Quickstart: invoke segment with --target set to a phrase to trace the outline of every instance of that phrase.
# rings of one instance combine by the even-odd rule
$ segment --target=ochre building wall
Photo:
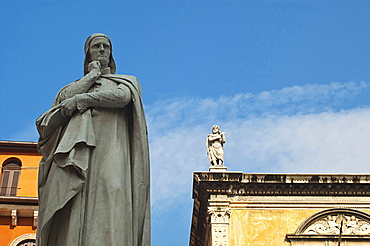
[[[17,226],[13,228],[8,225],[12,222],[10,217],[0,217],[0,245],[3,246],[8,246],[17,238],[23,235],[28,234],[34,234],[36,233],[36,229],[32,229],[32,226],[29,225],[32,224],[32,218],[19,218],[18,220],[18,224]]]
[[[22,164],[18,187],[17,196],[22,197],[38,197],[37,190],[38,168],[41,158],[40,154],[36,153],[28,153],[6,152],[4,153],[0,153],[0,161],[1,165],[5,161],[10,158],[16,158],[20,160]]]
[[[299,226],[307,219],[311,216],[325,209],[231,209],[229,224],[229,246],[289,246],[292,244],[285,240],[287,234],[294,234]],[[361,211],[370,214],[370,210],[359,210]]]

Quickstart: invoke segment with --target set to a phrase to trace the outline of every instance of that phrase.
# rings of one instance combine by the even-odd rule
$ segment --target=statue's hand
[[[73,113],[77,108],[77,102],[75,97],[74,97],[67,99],[62,102],[61,105],[61,115],[64,117],[68,117],[72,115]]]
[[[93,61],[89,63],[88,67],[88,71],[90,72],[94,69],[98,70],[99,72],[101,68],[101,65],[99,61]]]
[[[101,65],[99,61],[93,61],[89,63],[88,68],[89,74],[92,78],[97,79],[101,74],[101,70],[100,72]]]

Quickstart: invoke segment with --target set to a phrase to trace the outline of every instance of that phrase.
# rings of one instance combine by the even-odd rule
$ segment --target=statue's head
[[[220,133],[220,127],[218,125],[214,125],[212,128],[212,132],[213,134]]]
[[[112,45],[110,40],[108,36],[104,34],[100,33],[94,33],[88,37],[85,43],[84,49],[85,53],[84,68],[84,72],[85,76],[89,71],[88,70],[88,64],[93,60],[91,56],[95,54],[90,54],[92,53],[96,43],[101,43],[109,45],[108,50],[109,48],[109,53],[108,68],[109,66],[113,75],[116,71],[116,65],[112,55]]]

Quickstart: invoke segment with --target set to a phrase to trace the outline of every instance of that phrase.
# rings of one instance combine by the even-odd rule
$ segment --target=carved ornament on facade
[[[208,209],[208,213],[210,216],[211,226],[211,230],[212,246],[228,246],[228,231],[229,221],[230,215],[231,213],[229,208],[221,207],[209,207]]]
[[[228,246],[228,228],[226,227],[214,227],[213,230],[213,241],[212,246]]]
[[[342,235],[370,235],[370,223],[352,214],[332,214],[327,216],[316,221],[305,230],[302,234],[321,235],[339,235],[342,227]]]
[[[230,209],[220,209],[210,208],[208,212],[210,214],[211,218],[211,223],[229,223],[230,213]]]
[[[12,246],[19,246],[20,244],[21,243],[25,241],[26,240],[28,240],[32,242],[33,240],[35,243],[36,238],[36,234],[32,233],[28,233],[30,234],[25,234],[18,237],[9,245]],[[36,245],[34,244],[29,244],[32,245]]]

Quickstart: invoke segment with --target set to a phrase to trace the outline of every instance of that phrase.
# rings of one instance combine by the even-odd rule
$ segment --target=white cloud
[[[352,82],[346,83],[333,83],[325,85],[313,84],[302,86],[285,87],[280,90],[265,91],[258,94],[246,93],[241,93],[231,97],[221,97],[217,99],[209,98],[200,99],[198,98],[174,99],[159,101],[151,105],[146,105],[148,116],[148,120],[152,131],[166,131],[170,128],[176,128],[182,126],[186,126],[208,121],[216,121],[228,119],[235,120],[242,118],[258,117],[272,114],[285,115],[317,113],[340,109],[343,106],[350,100],[370,89],[370,83],[360,82],[358,83]]]
[[[237,169],[247,172],[266,172],[313,173],[321,172],[340,173],[353,173],[370,172],[370,151],[370,128],[367,124],[370,120],[370,109],[356,109],[345,111],[303,115],[285,116],[273,116],[245,121],[237,125],[231,122],[225,124],[229,132],[229,144],[226,148],[227,161],[233,169]]]
[[[150,137],[152,188],[153,209],[156,214],[161,213],[172,207],[187,203],[191,207],[192,177],[194,171],[207,171],[209,166],[205,145],[205,139],[214,124],[218,124],[228,137],[225,146],[225,163],[229,171],[258,172],[307,173],[319,172],[346,173],[370,172],[370,126],[370,111],[369,107],[346,109],[347,102],[368,91],[369,83],[334,83],[326,85],[312,85],[287,87],[280,90],[266,91],[258,94],[242,93],[230,97],[208,98],[173,99],[168,101],[159,101],[151,105],[146,105],[146,111]],[[12,139],[37,141],[37,134],[33,122],[13,136]]]
[[[158,102],[147,107],[147,113],[150,136],[152,171],[152,192],[154,210],[158,212],[187,201],[191,198],[192,172],[199,170],[207,171],[209,163],[206,155],[205,138],[210,132],[213,124],[219,124],[228,137],[225,146],[225,163],[229,171],[255,172],[314,173],[320,172],[341,173],[370,172],[370,151],[370,128],[368,124],[370,117],[370,108],[341,109],[348,102],[369,88],[369,83],[350,83],[322,85],[311,84],[304,86],[297,86],[254,94],[249,93],[215,99],[183,99]]]

